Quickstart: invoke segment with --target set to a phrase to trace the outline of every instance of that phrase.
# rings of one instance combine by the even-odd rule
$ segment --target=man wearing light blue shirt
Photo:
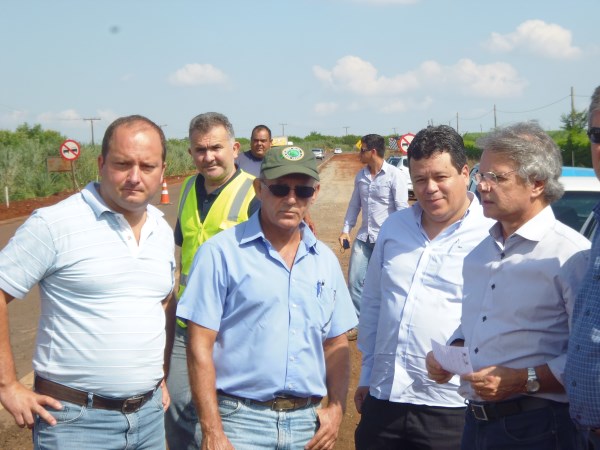
[[[449,450],[459,447],[464,419],[464,400],[457,394],[458,376],[445,386],[437,385],[427,378],[425,358],[433,340],[444,343],[458,326],[461,310],[463,259],[485,236],[492,221],[485,218],[477,198],[467,191],[469,174],[463,140],[455,130],[447,125],[422,129],[415,137],[408,150],[410,171],[417,202],[411,208],[394,213],[383,224],[370,262],[363,290],[358,342],[362,355],[361,376],[355,398],[357,409],[362,415],[355,438],[357,449],[409,448]]]
[[[408,194],[407,181],[404,174],[397,168],[389,164],[384,160],[385,150],[385,141],[383,137],[375,134],[368,134],[361,139],[360,161],[367,165],[357,173],[354,183],[354,188],[346,214],[342,231],[339,237],[340,244],[343,248],[345,240],[350,240],[349,234],[352,228],[356,225],[359,214],[362,210],[362,222],[352,246],[349,266],[348,279],[349,291],[358,317],[360,313],[360,303],[366,271],[380,229],[383,223],[391,213],[408,207]],[[356,338],[356,333],[352,333],[349,338]]]
[[[589,241],[569,227],[556,220],[550,205],[562,196],[563,188],[559,181],[562,165],[560,150],[551,138],[534,122],[524,122],[495,130],[478,141],[478,146],[484,150],[476,179],[485,215],[497,221],[486,238],[465,259],[463,272],[465,281],[460,325],[447,342],[453,345],[467,347],[474,372],[462,375],[459,393],[466,398],[468,404],[461,449],[483,450],[500,448],[530,450],[573,450],[581,448],[581,440],[571,420],[564,385],[565,365],[573,305],[589,258]],[[426,366],[432,379],[442,384],[451,377],[429,353]]]
[[[188,361],[192,393],[202,430],[202,448],[252,449],[257,448],[279,448],[278,443],[285,442],[292,449],[333,448],[343,415],[349,379],[349,350],[345,332],[357,324],[339,263],[332,251],[316,238],[302,219],[319,192],[319,177],[314,155],[297,147],[272,148],[263,161],[260,177],[253,184],[262,207],[249,220],[219,234],[204,243],[196,254],[186,289],[178,304],[177,315],[188,322]],[[328,396],[327,406],[317,408],[323,396]]]

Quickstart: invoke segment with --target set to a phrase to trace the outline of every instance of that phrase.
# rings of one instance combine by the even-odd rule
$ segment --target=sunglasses
[[[315,187],[302,185],[298,185],[293,188],[289,186],[284,184],[273,184],[269,185],[262,181],[261,181],[269,190],[272,194],[276,197],[282,198],[287,196],[290,192],[293,189],[296,197],[304,199],[309,198],[313,196],[315,192]]]
[[[596,144],[600,144],[600,127],[593,127],[589,129],[587,133],[589,138],[592,143]]]

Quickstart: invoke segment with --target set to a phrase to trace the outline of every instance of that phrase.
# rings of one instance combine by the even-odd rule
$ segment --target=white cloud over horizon
[[[316,114],[323,116],[332,114],[338,110],[338,104],[334,102],[320,102],[314,105],[314,110]]]
[[[571,31],[556,24],[550,24],[540,20],[527,20],[519,25],[516,30],[510,33],[504,34],[493,32],[488,40],[484,43],[484,47],[497,52],[510,52],[521,49],[533,54],[552,59],[572,59],[577,58],[582,55],[582,50],[578,47],[573,45],[573,40]]]
[[[515,68],[508,63],[498,62],[487,64],[479,64],[467,58],[461,59],[454,64],[445,66],[435,61],[425,61],[413,70],[391,76],[379,75],[377,68],[370,63],[356,56],[349,55],[339,59],[330,70],[319,66],[313,66],[313,75],[333,91],[349,92],[361,97],[395,96],[421,94],[426,98],[426,93],[449,89],[460,92],[465,95],[483,98],[512,97],[520,95],[527,84],[526,80],[522,79]],[[398,111],[406,110],[402,99],[396,99],[387,107]]]
[[[202,64],[194,63],[192,64],[187,64],[169,75],[168,80],[172,85],[179,86],[194,86],[210,84],[225,84],[229,81],[227,75],[222,71],[216,67],[210,64]]]

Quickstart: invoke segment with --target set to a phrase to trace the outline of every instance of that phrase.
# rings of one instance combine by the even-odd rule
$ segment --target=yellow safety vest
[[[180,279],[178,293],[178,298],[180,298],[187,284],[187,280],[197,248],[208,239],[220,232],[248,219],[248,208],[250,203],[255,196],[255,192],[253,188],[253,181],[255,177],[242,171],[234,179],[229,182],[216,198],[203,222],[201,222],[198,210],[195,183],[198,175],[188,177],[185,181],[180,194],[178,216],[180,226],[183,238],[183,242],[181,250],[181,258]]]

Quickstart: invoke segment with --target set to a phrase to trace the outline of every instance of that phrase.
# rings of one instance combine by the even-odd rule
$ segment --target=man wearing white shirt
[[[385,150],[385,141],[383,137],[375,134],[368,134],[361,139],[360,161],[366,165],[355,177],[354,188],[344,221],[343,230],[339,237],[340,246],[344,246],[344,240],[349,241],[349,232],[356,224],[358,216],[362,209],[362,222],[352,246],[349,266],[348,281],[350,294],[358,317],[360,313],[360,304],[366,270],[381,226],[391,213],[408,207],[408,190],[405,175],[397,168],[389,164],[384,160]],[[356,339],[356,330],[348,335],[349,339]]]
[[[437,385],[427,378],[425,357],[433,339],[444,344],[460,321],[462,289],[462,265],[464,256],[484,238],[492,222],[484,217],[481,206],[475,196],[467,191],[469,173],[463,140],[455,130],[447,125],[422,129],[415,137],[408,150],[410,172],[417,201],[412,208],[393,213],[382,226],[367,272],[362,299],[358,344],[363,356],[360,383],[355,395],[356,408],[362,415],[355,438],[357,449],[409,448],[447,450],[459,447],[464,420],[464,400],[457,394],[458,376],[448,385]]]
[[[461,377],[460,394],[467,399],[468,405],[461,449],[487,450],[499,448],[533,450],[559,449],[570,450],[581,448],[580,438],[570,418],[563,381],[572,312],[577,292],[588,263],[590,243],[583,236],[555,219],[550,204],[562,196],[563,188],[558,180],[562,169],[560,150],[550,137],[535,122],[525,122],[496,130],[478,141],[478,146],[483,149],[477,181],[485,216],[496,220],[487,237],[465,259],[463,272],[465,280],[460,326],[447,342],[468,348],[474,372]],[[432,379],[443,384],[451,375],[429,354],[427,358],[427,368]]]

